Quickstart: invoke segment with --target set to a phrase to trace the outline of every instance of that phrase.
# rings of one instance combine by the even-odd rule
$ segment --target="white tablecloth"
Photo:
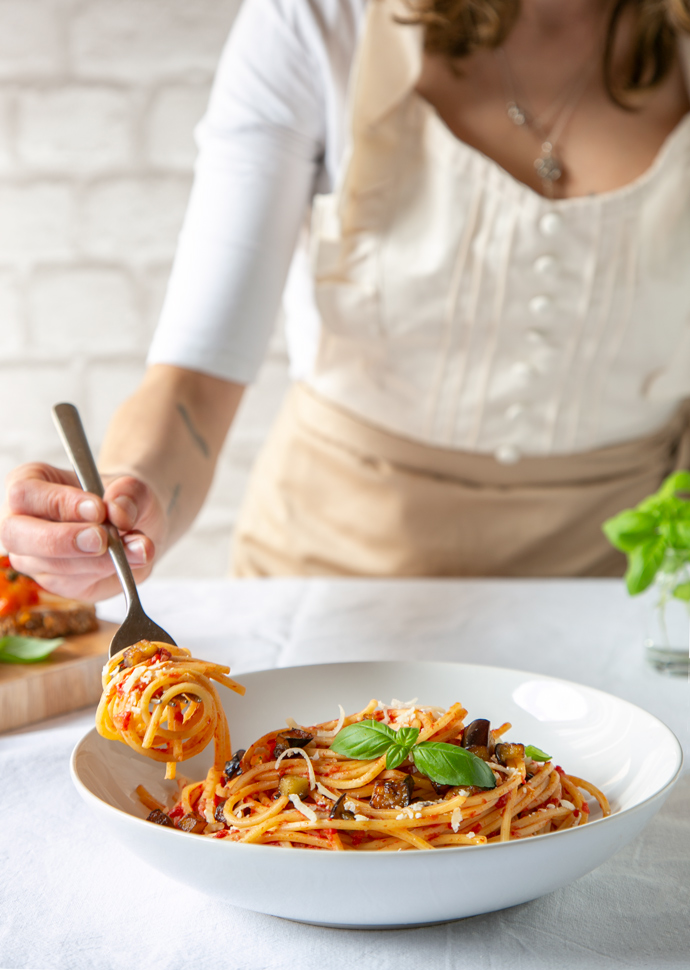
[[[527,970],[690,967],[690,773],[686,772],[664,808],[640,837],[593,873],[544,898],[505,911],[429,928],[380,931],[332,930],[294,923],[237,909],[183,887],[142,864],[121,845],[104,836],[69,781],[68,762],[72,747],[93,723],[92,710],[0,736],[0,967],[15,970],[218,970],[318,970],[362,968],[380,970]],[[489,663],[561,676],[613,692],[653,712],[673,729],[690,755],[688,679],[661,676],[644,665],[638,609],[615,580],[493,581],[280,581],[152,582],[142,589],[145,608],[182,643],[198,655],[231,663],[234,672],[295,664],[362,659],[431,659]],[[121,601],[104,603],[101,616],[120,619]]]

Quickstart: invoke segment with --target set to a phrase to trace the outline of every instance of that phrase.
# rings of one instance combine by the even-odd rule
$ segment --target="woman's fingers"
[[[14,568],[21,572],[35,577],[46,572],[47,567],[55,575],[74,576],[86,576],[95,579],[110,575],[114,567],[108,553],[94,557],[81,556],[68,558],[49,558],[42,556],[12,554],[11,559]],[[155,547],[149,538],[138,533],[133,533],[123,538],[128,561],[133,569],[148,565],[155,557]]]
[[[75,556],[98,557],[107,550],[107,532],[103,525],[86,525],[85,523],[55,522],[30,516],[14,514],[5,518],[0,531],[0,537],[5,547],[12,556],[34,556],[52,560]]]
[[[97,599],[116,594],[119,586],[109,554],[106,523],[111,522],[120,533],[137,581],[142,581],[150,572],[156,553],[156,544],[164,538],[166,523],[160,503],[147,485],[130,476],[107,480],[104,499],[81,490],[74,474],[38,462],[17,468],[7,479],[7,500],[0,522],[0,540],[9,554],[14,568],[33,577],[48,590],[72,598]]]
[[[35,464],[23,466],[12,473],[8,478],[6,488],[8,509],[11,514],[29,516],[59,522],[86,522],[101,523],[105,521],[107,513],[106,506],[102,499],[84,491],[73,483],[74,477],[71,473],[65,472],[63,481],[55,480],[57,476],[48,477],[48,471],[59,472],[59,470]]]

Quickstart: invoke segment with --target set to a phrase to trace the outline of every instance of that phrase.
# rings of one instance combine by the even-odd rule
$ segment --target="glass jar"
[[[687,676],[690,672],[690,601],[673,596],[673,592],[679,584],[690,583],[690,563],[679,565],[667,561],[660,570],[651,586],[642,595],[644,630],[644,644],[647,661],[657,670],[664,673]]]

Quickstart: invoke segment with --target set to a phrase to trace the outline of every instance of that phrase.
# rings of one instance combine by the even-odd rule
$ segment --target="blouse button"
[[[515,376],[523,380],[527,380],[535,376],[537,370],[529,361],[519,360],[512,363],[511,370]]]
[[[520,460],[521,455],[520,451],[516,446],[509,444],[504,444],[497,447],[494,452],[494,456],[497,462],[508,465],[510,464],[514,464]]]
[[[529,328],[526,333],[527,340],[534,345],[538,346],[542,346],[546,343],[547,339],[546,335],[542,329],[536,328]]]
[[[550,237],[555,236],[559,231],[562,225],[562,218],[557,212],[546,212],[541,218],[539,222],[539,228],[543,235]]]
[[[555,269],[556,263],[555,257],[549,254],[540,256],[536,259],[533,265],[534,271],[540,275],[546,275],[550,273]]]
[[[544,315],[551,309],[552,301],[547,295],[537,295],[530,299],[529,304],[529,308],[532,313],[539,316]]]
[[[507,420],[513,422],[522,416],[525,410],[525,406],[519,402],[515,402],[508,406],[504,413]]]

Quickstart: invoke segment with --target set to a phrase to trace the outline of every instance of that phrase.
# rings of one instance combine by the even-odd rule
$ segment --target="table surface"
[[[101,831],[69,780],[68,763],[72,747],[93,724],[92,709],[0,736],[0,967],[15,970],[128,970],[132,965],[154,970],[218,970],[375,968],[381,970],[415,970],[427,966],[447,970],[531,970],[670,967],[687,968],[690,937],[690,763],[668,801],[642,835],[597,870],[547,897],[503,911],[427,928],[375,931],[335,930],[294,923],[237,909],[180,885],[151,869]],[[488,663],[563,677],[606,690],[646,708],[671,726],[690,755],[690,687],[688,680],[654,673],[643,661],[639,604],[628,599],[619,580],[596,580],[306,580],[151,582],[141,590],[145,609],[196,655],[229,663],[234,674],[257,669],[343,660],[412,659]],[[120,598],[101,604],[100,616],[117,621],[123,616]]]

